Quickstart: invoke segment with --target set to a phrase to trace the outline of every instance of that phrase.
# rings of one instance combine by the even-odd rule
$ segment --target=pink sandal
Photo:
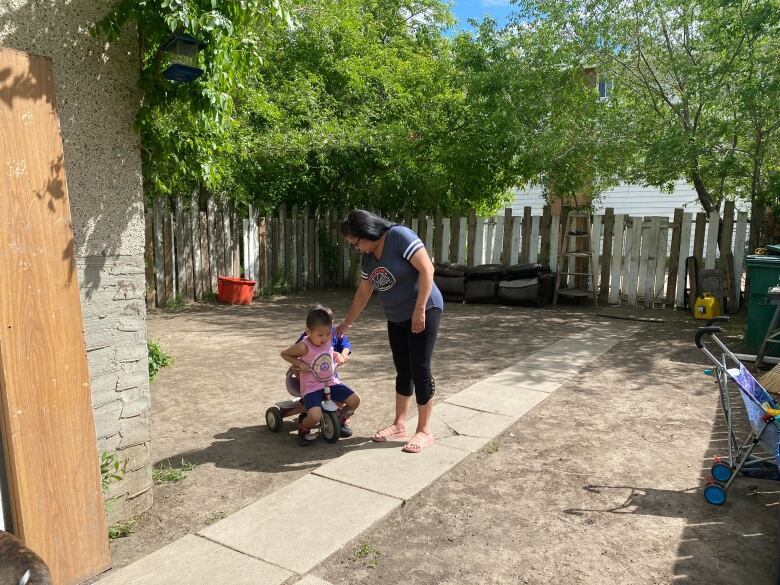
[[[373,441],[378,442],[385,442],[391,440],[401,439],[406,437],[406,429],[399,431],[397,430],[393,431],[394,425],[389,426],[375,432],[372,438]]]
[[[416,433],[414,437],[402,448],[402,451],[409,453],[419,453],[434,443],[434,439],[432,435],[424,433]]]

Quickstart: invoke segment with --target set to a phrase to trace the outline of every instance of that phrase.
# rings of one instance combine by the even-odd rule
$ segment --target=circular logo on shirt
[[[395,285],[396,280],[393,274],[386,268],[382,266],[379,266],[370,274],[369,279],[373,289],[382,292],[389,290]]]
[[[325,382],[333,378],[333,361],[332,356],[328,353],[322,353],[312,362],[311,369],[314,376],[319,382]]]

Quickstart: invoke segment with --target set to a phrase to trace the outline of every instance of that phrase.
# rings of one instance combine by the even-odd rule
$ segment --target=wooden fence
[[[172,210],[160,199],[146,214],[147,304],[161,306],[174,300],[188,301],[205,299],[217,292],[217,276],[243,276],[258,282],[254,294],[281,293],[314,288],[353,287],[357,281],[360,257],[339,235],[338,227],[346,211],[282,208],[272,216],[260,216],[251,207],[239,214],[231,205],[210,200],[204,209],[179,204]],[[740,291],[748,225],[746,212],[735,212],[733,203],[726,203],[722,218],[717,212],[692,214],[677,208],[672,220],[666,217],[637,217],[613,213],[611,208],[592,218],[593,264],[601,303],[672,307],[684,304],[685,257],[697,256],[700,268],[720,268],[725,294],[736,308]],[[531,207],[525,207],[521,216],[514,216],[508,207],[502,215],[482,219],[472,211],[465,217],[421,214],[390,217],[417,232],[435,262],[457,262],[470,266],[488,263],[548,263],[553,271],[558,270],[558,255],[565,217],[552,215],[548,206],[541,215],[531,215]]]

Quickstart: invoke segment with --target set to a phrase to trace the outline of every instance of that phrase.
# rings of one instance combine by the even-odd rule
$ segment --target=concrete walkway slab
[[[195,535],[188,535],[100,580],[100,585],[206,585],[279,585],[294,575],[290,571],[245,555]]]
[[[468,455],[466,451],[446,447],[435,443],[419,454],[406,453],[397,448],[355,450],[346,454],[320,467],[312,473],[397,498],[408,499],[417,493]]]
[[[442,438],[443,439],[437,439],[437,444],[465,451],[469,453],[473,453],[479,450],[487,444],[492,438],[480,437],[474,437],[462,435],[455,435]]]
[[[228,517],[200,531],[200,535],[226,546],[303,575],[363,531],[401,504],[400,500],[333,481],[313,474],[309,474]]]
[[[436,405],[433,410],[433,419],[440,421],[448,428],[457,435],[463,435],[474,437],[492,438],[500,434],[515,421],[512,417],[480,411],[444,402]]]
[[[446,399],[446,403],[452,404],[516,418],[518,418],[530,410],[547,397],[550,393],[516,386],[511,383],[499,383],[487,381],[481,381]]]
[[[526,362],[520,362],[478,383],[504,387],[509,390],[521,387],[541,392],[550,393],[560,387],[563,383],[574,375],[575,371],[565,371],[549,369],[542,369]]]

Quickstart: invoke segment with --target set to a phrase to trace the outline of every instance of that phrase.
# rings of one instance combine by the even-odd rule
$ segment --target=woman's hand
[[[336,331],[337,337],[342,337],[346,331],[350,328],[351,328],[351,324],[347,324],[346,322],[342,322],[336,327]]]
[[[425,329],[425,307],[415,307],[412,317],[411,326],[411,330],[413,334],[417,334],[423,332]]]

